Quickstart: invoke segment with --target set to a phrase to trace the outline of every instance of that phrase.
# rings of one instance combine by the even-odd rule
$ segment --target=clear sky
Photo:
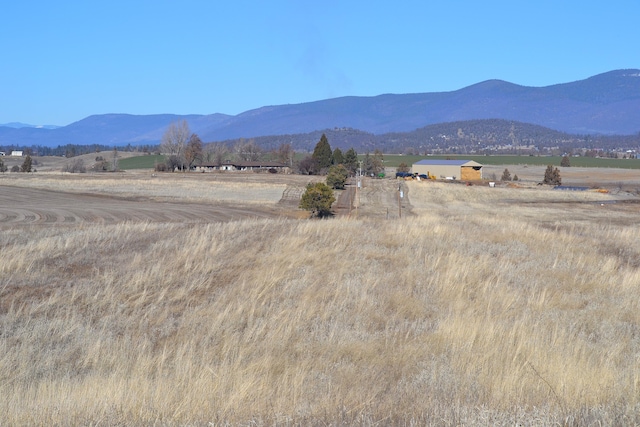
[[[443,0],[374,1],[238,0],[224,2],[219,0],[113,0],[77,1],[23,0],[4,2],[0,9],[0,123],[14,122],[65,125],[94,114],[113,113],[146,114],[235,114],[262,106],[299,103],[349,95],[373,96],[385,93],[409,93],[451,91],[491,78],[528,86],[543,86],[580,80],[609,70],[640,67],[640,0],[585,1]]]

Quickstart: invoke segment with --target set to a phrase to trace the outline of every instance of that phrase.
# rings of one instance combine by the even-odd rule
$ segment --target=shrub
[[[311,156],[307,156],[298,163],[298,170],[300,174],[307,175],[313,175],[317,173],[319,169],[318,162]]]
[[[570,160],[569,156],[565,155],[564,157],[563,155],[560,165],[562,167],[570,167]]]
[[[155,171],[158,172],[166,172],[168,168],[166,163],[157,163],[154,168]]]
[[[21,166],[15,165],[11,168],[11,172],[20,172],[20,167]]]
[[[99,161],[93,165],[92,169],[95,171],[108,171],[110,167],[110,165],[108,161],[107,161],[101,160],[103,161]]]
[[[410,171],[410,167],[404,162],[402,162],[398,165],[397,170],[397,172],[408,172]]]
[[[316,216],[322,218],[331,215],[331,207],[335,199],[332,189],[324,183],[320,182],[316,183],[311,183],[307,185],[305,193],[302,196],[299,206],[302,209],[310,211],[312,216]]]
[[[511,175],[508,169],[506,167],[502,175],[501,180],[502,181],[511,181],[512,179]]]
[[[74,173],[85,173],[86,171],[86,167],[83,162],[80,158],[76,158],[76,159],[67,163],[62,169],[63,172]]]

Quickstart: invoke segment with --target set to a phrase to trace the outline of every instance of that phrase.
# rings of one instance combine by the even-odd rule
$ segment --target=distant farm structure
[[[415,174],[423,174],[429,176],[434,176],[438,179],[457,180],[479,180],[483,179],[482,172],[483,165],[472,160],[449,160],[425,159],[417,162],[412,165],[412,172]]]
[[[267,161],[240,161],[238,162],[226,161],[219,164],[202,164],[195,167],[196,171],[204,172],[223,171],[249,171],[258,172],[265,171],[279,173],[285,173],[290,169],[284,164],[279,162]]]

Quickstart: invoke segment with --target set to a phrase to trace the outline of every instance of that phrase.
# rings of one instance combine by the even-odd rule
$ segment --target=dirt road
[[[361,182],[361,186],[358,188],[356,178],[351,178],[347,186],[340,194],[333,210],[336,215],[347,215],[353,217],[386,218],[391,219],[410,214],[410,205],[407,196],[408,187],[402,182],[392,179],[381,179],[364,177]],[[398,197],[402,194],[402,198]]]

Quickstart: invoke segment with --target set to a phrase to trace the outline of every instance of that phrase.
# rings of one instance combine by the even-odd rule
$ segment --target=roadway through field
[[[104,196],[58,192],[47,190],[5,186],[0,186],[0,228],[7,228],[19,225],[45,225],[91,223],[115,223],[127,221],[152,222],[183,222],[196,223],[219,222],[250,218],[271,218],[280,216],[277,210],[269,206],[241,206],[243,205],[164,202],[142,199],[132,199]]]
[[[361,218],[366,217],[370,218],[391,219],[398,219],[400,216],[411,215],[411,205],[408,198],[408,188],[402,180],[369,178],[363,178],[359,190],[355,178],[351,178],[343,191],[342,191],[333,207],[333,212],[337,215],[348,215]]]

